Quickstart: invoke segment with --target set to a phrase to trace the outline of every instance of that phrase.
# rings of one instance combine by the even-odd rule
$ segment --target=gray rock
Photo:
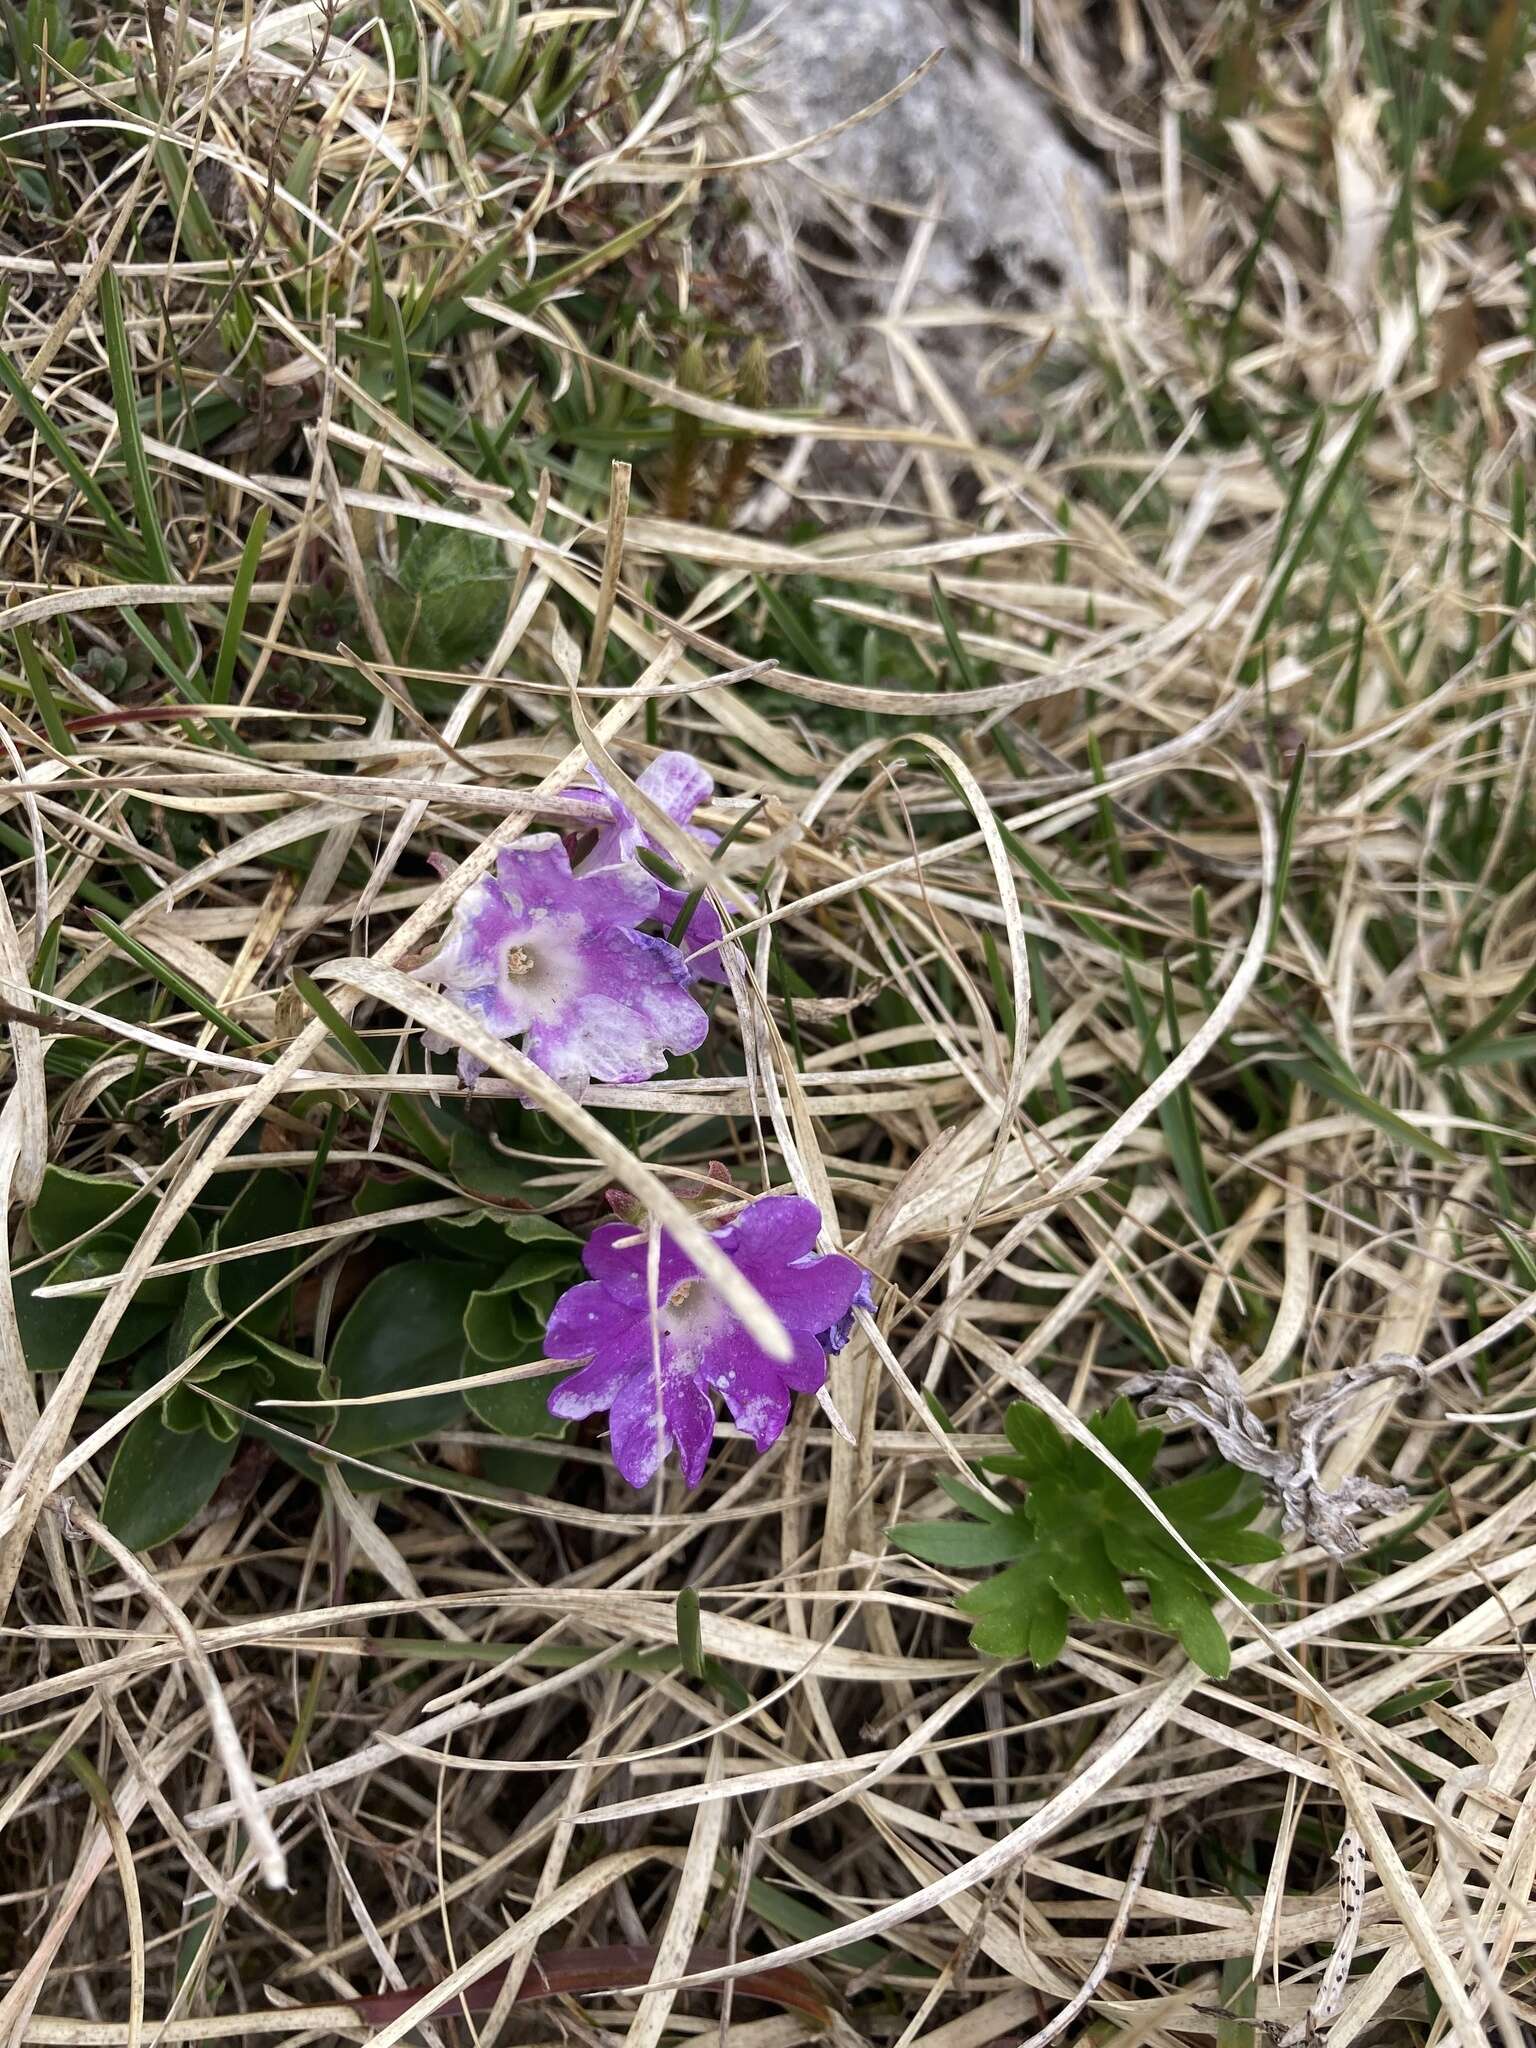
[[[744,87],[737,110],[756,147],[793,143],[848,118],[892,90],[938,48],[946,52],[931,72],[893,104],[771,172],[785,229],[831,229],[856,251],[855,271],[873,269],[874,278],[821,278],[827,303],[845,314],[884,309],[915,234],[934,222],[911,304],[966,299],[988,306],[1052,307],[1068,301],[1102,299],[1114,269],[1106,228],[1104,180],[1094,165],[1071,147],[1026,76],[983,41],[959,0],[747,0],[741,29],[728,54],[727,73]]]

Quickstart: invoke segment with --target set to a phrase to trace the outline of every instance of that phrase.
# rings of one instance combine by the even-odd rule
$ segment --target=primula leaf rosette
[[[779,1318],[793,1342],[787,1363],[770,1358],[671,1236],[661,1233],[655,1251],[647,1228],[623,1221],[601,1225],[582,1255],[589,1278],[564,1294],[551,1315],[544,1344],[549,1358],[589,1361],[550,1393],[550,1412],[568,1420],[609,1412],[614,1461],[621,1475],[637,1489],[651,1481],[670,1448],[676,1448],[686,1483],[696,1485],[705,1469],[715,1429],[717,1394],[760,1453],[784,1432],[794,1393],[817,1393],[826,1382],[828,1353],[845,1343],[855,1308],[872,1306],[868,1276],[853,1258],[814,1251],[823,1220],[815,1204],[796,1195],[762,1195],[710,1234]]]

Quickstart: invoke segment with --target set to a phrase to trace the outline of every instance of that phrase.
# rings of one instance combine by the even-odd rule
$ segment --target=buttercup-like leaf
[[[1177,1636],[1192,1659],[1213,1676],[1225,1676],[1231,1653],[1212,1609],[1223,1587],[1249,1603],[1273,1597],[1221,1567],[1269,1561],[1282,1554],[1276,1538],[1249,1526],[1263,1504],[1258,1491],[1244,1492],[1243,1474],[1222,1465],[1151,1494],[1163,1517],[1213,1569],[1213,1584],[1113,1468],[1080,1443],[1065,1438],[1038,1408],[1023,1402],[1011,1405],[1004,1422],[1014,1454],[979,1460],[985,1470],[1027,1483],[1026,1498],[1006,1513],[951,1478],[939,1482],[966,1519],[899,1526],[891,1540],[915,1558],[962,1571],[1004,1561],[1008,1567],[959,1598],[958,1610],[973,1618],[972,1645],[985,1655],[1029,1659],[1039,1668],[1060,1657],[1072,1613],[1085,1620],[1138,1618],[1129,1587],[1145,1586],[1143,1619]],[[1088,1423],[1095,1437],[1140,1484],[1148,1487],[1163,1438],[1157,1428],[1141,1428],[1129,1403],[1122,1399]]]

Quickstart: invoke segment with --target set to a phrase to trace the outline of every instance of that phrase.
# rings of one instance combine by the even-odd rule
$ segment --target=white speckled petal
[[[636,779],[637,787],[669,817],[680,825],[688,825],[696,808],[710,800],[714,792],[714,778],[690,755],[681,751],[668,751],[650,763]]]

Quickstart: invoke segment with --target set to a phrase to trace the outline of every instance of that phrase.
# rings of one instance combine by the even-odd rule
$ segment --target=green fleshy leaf
[[[44,1285],[116,1275],[127,1262],[159,1198],[127,1181],[83,1174],[50,1165],[26,1221],[36,1248],[45,1253],[71,1247],[58,1262],[33,1264],[13,1277],[13,1295],[23,1349],[30,1370],[56,1373],[67,1367],[100,1308],[101,1294],[52,1301],[38,1296]],[[131,1356],[170,1322],[187,1285],[184,1277],[171,1275],[148,1280],[138,1288],[109,1342],[102,1362],[109,1363]],[[160,1254],[161,1263],[196,1255],[202,1241],[196,1222],[189,1216],[181,1218]]]
[[[549,1495],[560,1473],[562,1461],[559,1456],[498,1446],[490,1446],[479,1450],[477,1461],[481,1478],[497,1487],[541,1497]]]
[[[547,1406],[550,1392],[568,1374],[558,1371],[547,1375],[467,1390],[465,1398],[472,1411],[499,1434],[511,1438],[563,1440],[570,1426],[568,1421],[551,1415]]]
[[[235,1435],[222,1440],[201,1429],[182,1435],[168,1429],[155,1408],[134,1420],[119,1442],[102,1504],[102,1521],[130,1550],[145,1551],[174,1537],[211,1499],[235,1455]]]
[[[197,1391],[198,1385],[217,1383],[219,1394],[238,1408],[246,1408],[265,1381],[249,1353],[225,1355],[221,1345],[212,1356],[219,1361],[214,1372],[181,1382],[166,1395],[160,1406],[161,1418],[169,1432],[181,1437],[203,1431],[220,1441],[231,1442],[239,1436],[242,1426],[241,1416]]]
[[[222,1250],[286,1234],[299,1225],[303,1192],[293,1176],[275,1169],[265,1169],[251,1174],[212,1233],[211,1244]],[[255,1311],[251,1305],[282,1281],[300,1257],[299,1251],[291,1248],[226,1262],[211,1270],[216,1276],[215,1296],[225,1318],[244,1317],[242,1328],[269,1331],[279,1327],[287,1304],[281,1290]]]
[[[453,1423],[464,1411],[458,1394],[412,1396],[410,1389],[456,1379],[463,1369],[466,1355],[462,1316],[474,1286],[475,1269],[449,1260],[419,1260],[391,1268],[369,1282],[338,1329],[329,1363],[330,1380],[337,1395],[344,1398],[399,1392],[402,1398],[375,1406],[341,1410],[328,1441],[330,1448],[358,1457],[420,1440]]]
[[[450,1159],[452,1178],[465,1192],[495,1202],[527,1201],[530,1180],[541,1171],[535,1162],[511,1157],[500,1151],[478,1132],[463,1130],[455,1133],[451,1142]]]

